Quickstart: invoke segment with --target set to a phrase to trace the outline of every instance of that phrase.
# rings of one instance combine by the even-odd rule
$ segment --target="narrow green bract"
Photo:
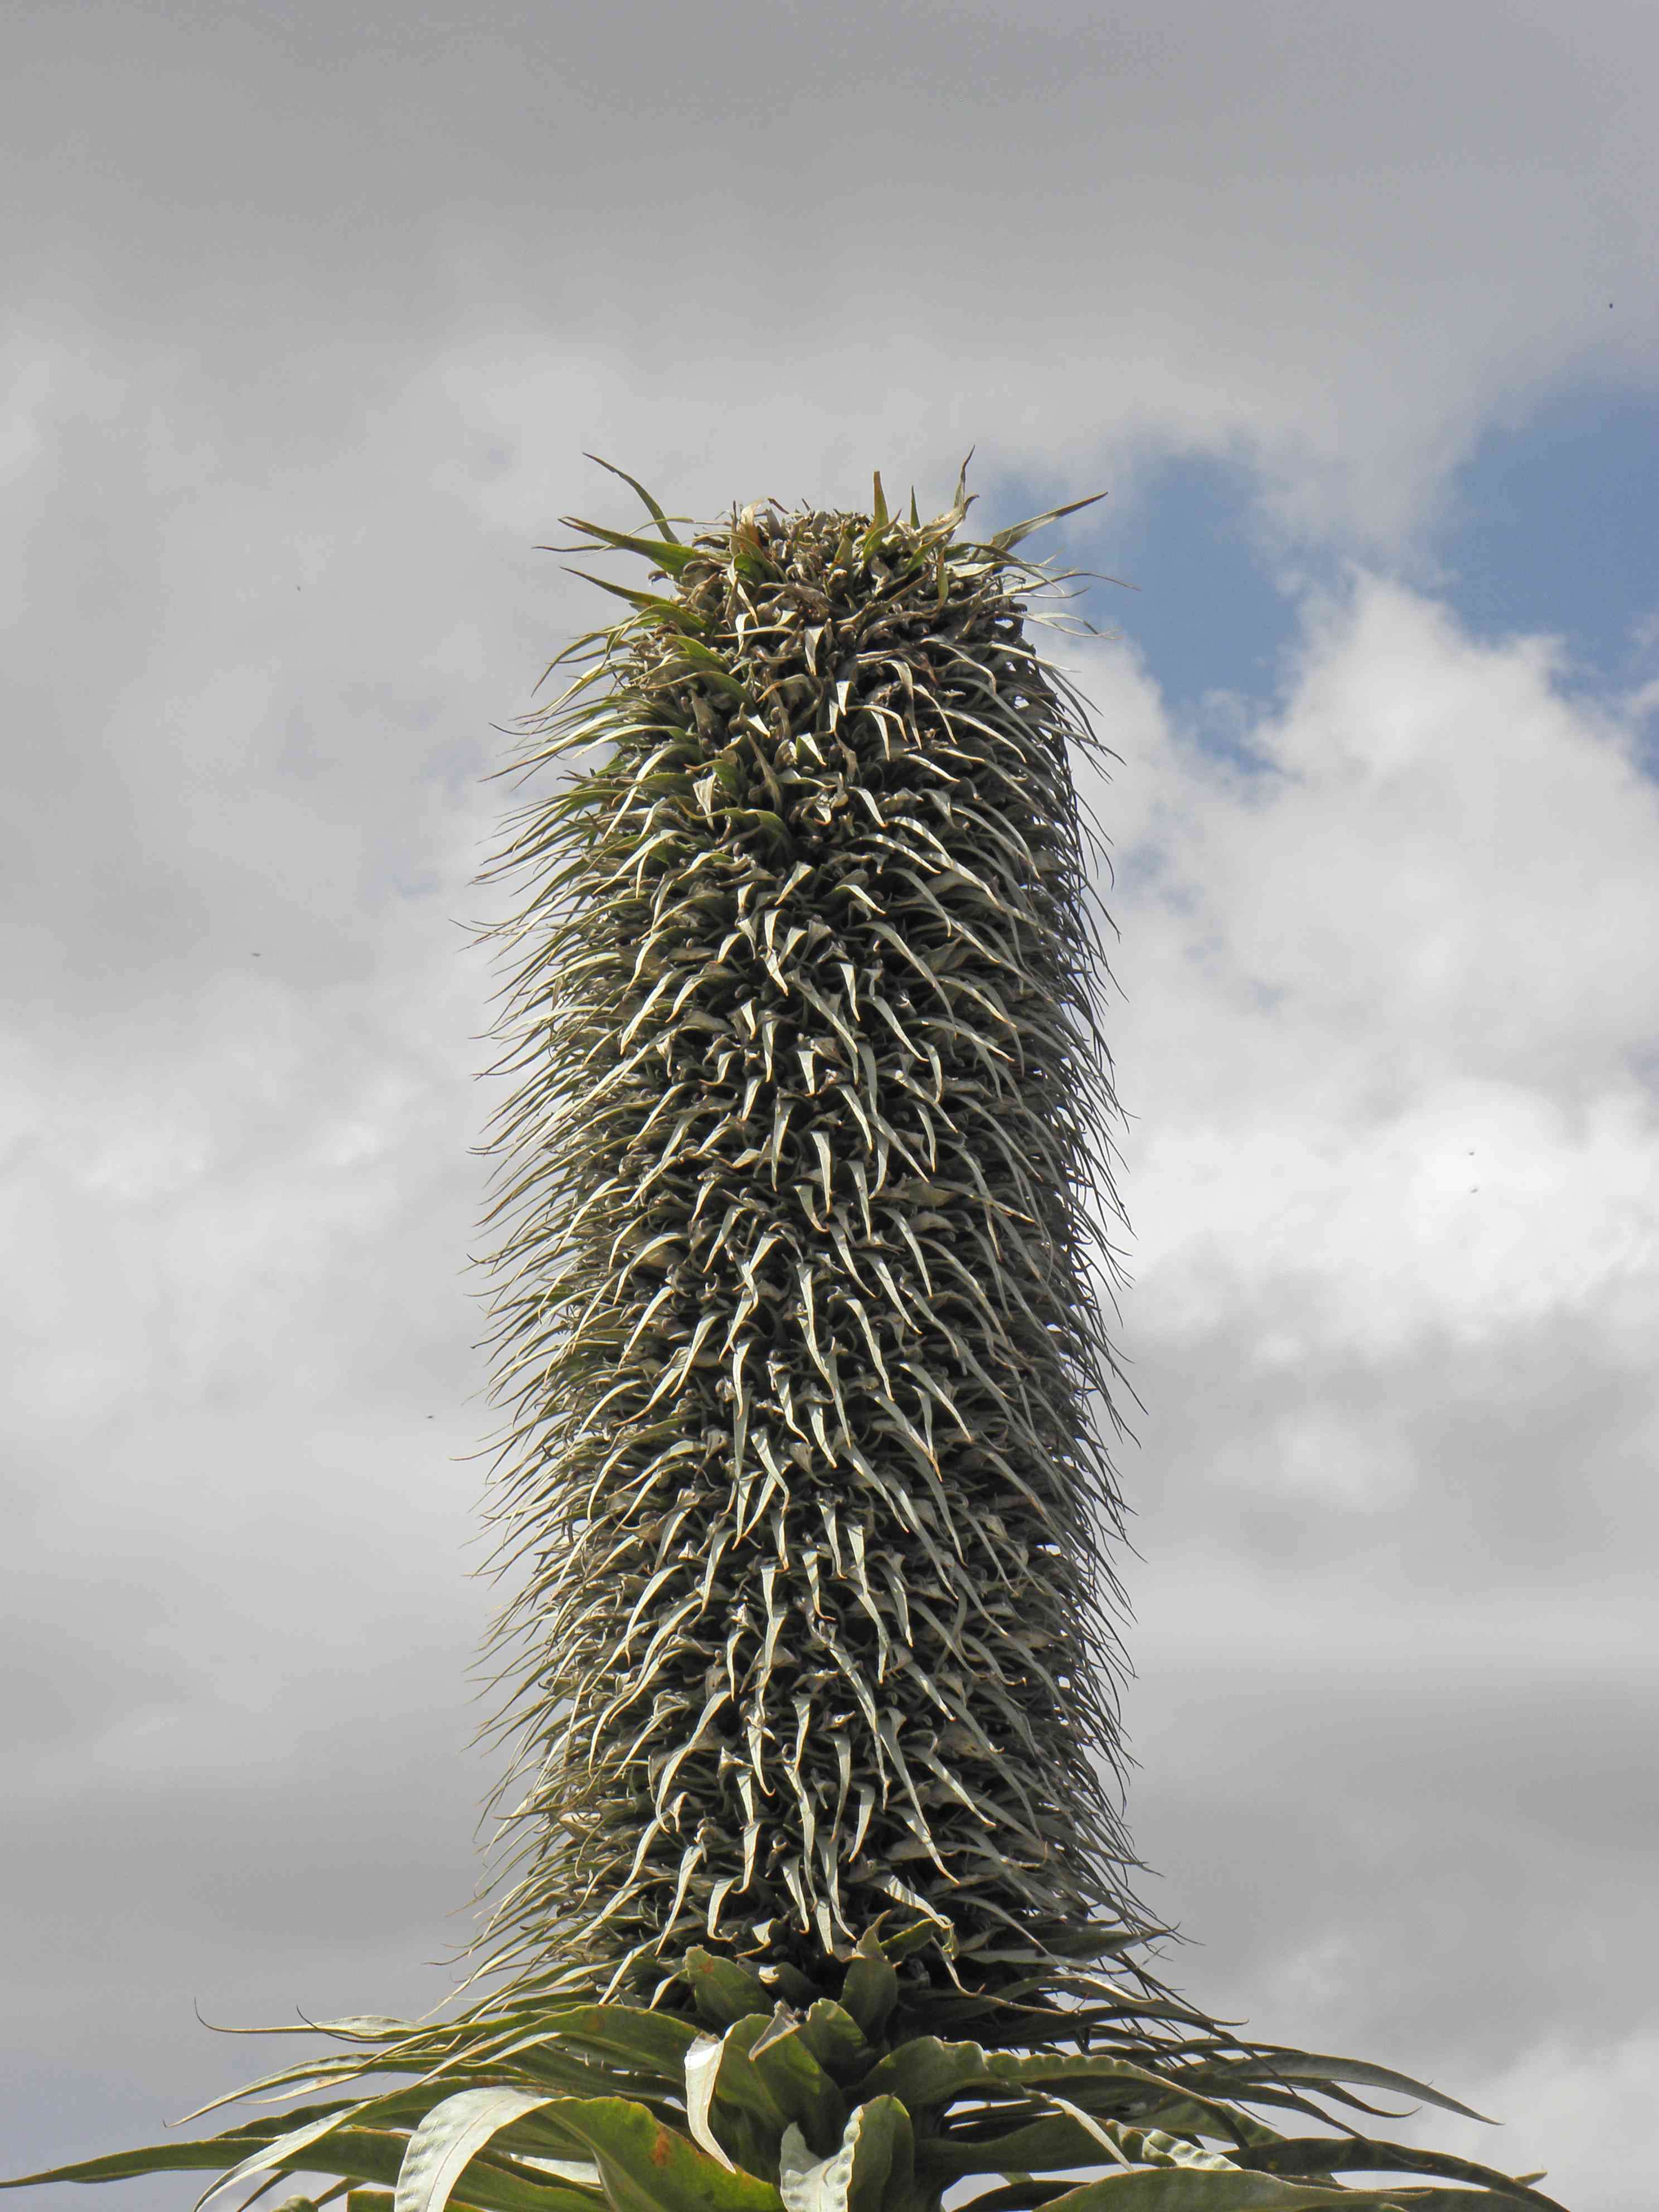
[[[514,1417],[495,1503],[506,1553],[528,1567],[504,1622],[518,1752],[506,1790],[517,1856],[495,1927],[522,1986],[605,1966],[618,1988],[650,1992],[696,1943],[791,1967],[833,1990],[860,1934],[884,1916],[932,1919],[961,1979],[987,1990],[1064,1962],[1121,1955],[1149,1932],[1125,1887],[1127,1847],[1095,1758],[1117,1762],[1103,1540],[1121,1510],[1101,1433],[1115,1367],[1099,1315],[1110,1276],[1112,1071],[1097,1026],[1091,866],[1067,751],[1098,751],[1064,683],[1025,641],[1018,588],[1036,573],[1006,544],[952,544],[968,501],[931,524],[750,507],[686,545],[640,541],[672,587],[586,646],[598,665],[530,727],[523,767],[579,757],[567,787],[523,811],[501,865],[531,892],[502,934],[515,965],[502,1023],[517,1086],[496,1122],[501,1160],[494,1350]]]

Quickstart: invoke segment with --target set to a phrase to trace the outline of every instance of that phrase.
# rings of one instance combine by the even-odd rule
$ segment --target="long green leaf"
[[[444,2212],[453,2188],[476,2155],[501,2131],[550,2101],[548,2096],[507,2087],[467,2089],[448,2098],[428,2112],[410,2137],[397,2178],[393,2212]]]
[[[620,2099],[561,2101],[549,2111],[561,2129],[588,2148],[599,2168],[612,2212],[781,2212],[781,2202],[775,2187],[747,2173],[729,2171],[637,2103]]]
[[[1048,523],[1079,510],[1108,496],[1104,492],[1066,503],[994,533],[989,544],[1000,551],[1007,551]]]
[[[629,485],[636,492],[653,516],[665,539],[672,544],[680,543],[671,526],[671,520],[664,512],[655,499],[635,478],[595,454],[588,453],[584,457],[591,459]]]
[[[1354,2212],[1364,2207],[1382,2208],[1399,2203],[1395,2195],[1304,2185],[1245,2172],[1227,2172],[1182,2166],[1122,2172],[1088,2184],[1049,2201],[1048,2212],[1310,2212],[1313,2207],[1343,2206]]]

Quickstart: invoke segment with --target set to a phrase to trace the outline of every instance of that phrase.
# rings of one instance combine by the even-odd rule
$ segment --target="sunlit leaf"
[[[398,2175],[393,2212],[443,2212],[455,2185],[476,2154],[499,2132],[550,2100],[546,2097],[504,2087],[466,2090],[447,2099],[431,2111],[410,2136]]]
[[[780,2212],[781,2200],[775,2187],[743,2172],[729,2170],[655,2117],[644,2106],[622,2099],[560,2101],[556,2115],[559,2125],[588,2146],[598,2165],[612,2212]]]

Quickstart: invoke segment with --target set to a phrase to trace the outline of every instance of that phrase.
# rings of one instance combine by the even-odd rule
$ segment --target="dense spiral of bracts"
[[[692,1945],[788,1966],[829,1989],[871,1925],[932,1920],[964,1988],[1039,1987],[1062,1965],[1125,1961],[1147,1938],[1121,1824],[1109,1539],[1121,1512],[1105,1439],[1117,1370],[1101,1314],[1112,1287],[1112,1066],[1096,1019],[1102,981],[1090,839],[1067,749],[1097,750],[1079,699],[1026,641],[1019,590],[1053,580],[1012,550],[1026,526],[981,545],[957,538],[968,500],[927,525],[887,517],[878,486],[872,515],[748,507],[683,544],[647,494],[661,541],[569,526],[651,557],[667,591],[629,593],[630,617],[570,649],[592,664],[553,708],[526,722],[522,768],[576,757],[562,788],[520,811],[493,872],[520,882],[501,1030],[515,1091],[499,1115],[492,1347],[508,1424],[493,1494],[501,1553],[521,1583],[496,1632],[514,1759],[498,1804],[507,1836],[487,1953],[532,1987],[607,1974],[617,1993],[654,1991]]]

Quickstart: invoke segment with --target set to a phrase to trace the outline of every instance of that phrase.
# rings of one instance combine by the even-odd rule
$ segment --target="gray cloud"
[[[1658,181],[1639,93],[1655,59],[1651,16],[1603,0],[1563,30],[1542,10],[1497,0],[1457,11],[1244,4],[1218,14],[1192,1],[1109,26],[1081,9],[762,9],[430,11],[289,9],[31,11],[14,30],[12,256],[43,303],[160,338],[211,368],[218,434],[291,471],[362,422],[410,357],[462,334],[546,333],[561,352],[605,359],[634,456],[690,477],[699,500],[811,451],[800,405],[839,419],[819,433],[856,483],[876,424],[942,468],[969,441],[1056,477],[1158,435],[1266,453],[1291,507],[1395,533],[1432,495],[1438,469],[1482,422],[1567,372],[1643,373],[1656,338],[1651,236],[1643,215]]]

